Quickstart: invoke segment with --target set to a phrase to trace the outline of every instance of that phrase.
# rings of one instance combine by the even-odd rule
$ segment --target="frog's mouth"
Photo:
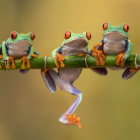
[[[67,46],[77,48],[83,48],[88,45],[88,40],[84,38],[78,38],[74,39],[64,44],[64,46]]]
[[[9,47],[22,48],[28,48],[32,45],[30,41],[26,40],[20,40],[15,42],[9,43],[7,43],[8,48]]]

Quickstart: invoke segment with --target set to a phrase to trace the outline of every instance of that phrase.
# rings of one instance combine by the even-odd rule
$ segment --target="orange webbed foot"
[[[140,68],[132,68],[131,67],[130,72],[138,72],[136,71],[140,70]]]
[[[15,61],[14,58],[15,57],[9,56],[8,60],[6,60],[6,69],[9,70],[10,68],[15,69],[16,67]]]
[[[30,60],[26,57],[28,56],[26,56],[22,57],[19,61],[22,63],[21,68],[22,69],[29,69],[30,67]]]
[[[33,58],[37,58],[39,56],[35,54],[32,54],[31,57]]]
[[[63,54],[56,53],[56,60],[55,58],[56,62],[56,66],[58,67],[62,67],[62,69],[65,65],[63,61],[64,59],[65,61],[65,56],[61,55]]]
[[[117,55],[116,60],[116,65],[120,66],[124,66],[125,60],[124,62],[125,58],[124,59],[125,54],[123,53],[121,53]]]
[[[68,121],[68,123],[66,124],[73,125],[77,125],[80,129],[82,127],[80,121],[80,117],[77,117],[76,114],[71,115],[73,114],[65,114],[66,118]]]
[[[95,45],[92,50],[92,56],[95,56],[96,58],[96,64],[99,65],[104,65],[105,63],[105,61],[104,61],[106,57],[102,50],[97,49],[97,47],[102,47],[103,45],[103,43],[99,43]]]
[[[0,59],[4,58],[2,57],[4,56],[0,55]]]

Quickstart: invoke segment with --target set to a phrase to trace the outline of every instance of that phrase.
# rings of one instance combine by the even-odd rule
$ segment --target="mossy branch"
[[[85,56],[70,56],[66,57],[66,60],[64,60],[65,67],[70,68],[76,68],[78,67],[85,68],[87,67],[86,64],[87,62],[88,67],[108,67],[116,66],[115,61],[116,63],[116,56],[107,56],[105,61],[105,65],[101,66],[97,66],[96,63],[96,61],[94,57],[90,56],[87,56],[85,59]],[[40,57],[36,58],[32,58],[30,61],[31,65],[31,69],[40,69],[44,68],[45,63],[44,58],[45,57]],[[136,57],[135,55],[131,55],[126,61],[124,66],[127,67],[131,67],[131,68],[135,67],[135,57]],[[46,68],[56,68],[55,62],[53,58],[51,57],[47,57],[46,60]],[[21,62],[20,62],[17,60],[15,60],[16,65],[16,69],[21,69]],[[3,70],[7,69],[5,67],[5,62],[2,60],[0,60],[0,63],[2,64],[2,68]],[[140,55],[137,55],[137,64],[140,65]]]

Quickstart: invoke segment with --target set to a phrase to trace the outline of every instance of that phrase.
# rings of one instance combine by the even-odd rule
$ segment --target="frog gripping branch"
[[[110,69],[115,70],[119,70],[123,68],[118,68],[117,66],[120,66],[124,68],[126,67],[123,67],[125,62],[131,54],[132,49],[132,45],[130,41],[129,39],[128,41],[128,35],[129,27],[127,24],[123,24],[120,26],[116,26],[109,24],[111,23],[105,22],[103,25],[103,30],[104,30],[103,34],[103,38],[100,43],[94,46],[92,50],[92,56],[96,57],[96,64],[99,65],[105,65],[105,61],[106,55],[112,55],[116,56],[116,63],[116,67],[110,67]],[[127,79],[134,75],[138,70],[138,69],[127,68],[123,73],[122,76],[125,79]]]
[[[22,63],[21,70],[19,71],[23,72],[28,71],[28,70],[30,67],[30,62],[29,60],[33,57],[37,57],[38,55],[34,54],[37,52],[34,52],[32,42],[35,38],[35,37],[34,33],[28,33],[26,34],[18,33],[14,31],[14,32],[11,33],[10,37],[7,41],[3,41],[2,44],[1,49],[2,47],[2,52],[3,60],[4,60],[6,65],[6,69],[9,70],[10,68],[14,69],[16,68],[15,61],[13,60],[18,59],[20,60],[18,61]]]
[[[57,69],[58,67],[58,72],[57,72],[53,69],[51,69],[46,71],[45,69],[41,71],[41,74],[44,80],[44,81],[48,88],[51,92],[55,92],[56,89],[55,84],[61,89],[72,94],[77,96],[77,98],[75,101],[65,113],[60,117],[59,121],[65,124],[74,124],[79,126],[80,127],[81,127],[80,120],[80,118],[75,115],[72,115],[72,114],[76,109],[82,100],[82,93],[78,89],[73,86],[74,81],[77,79],[82,71],[83,68],[65,68],[63,61],[65,61],[65,57],[70,56],[85,56],[89,54],[88,47],[88,43],[91,38],[91,34],[89,32],[85,32],[82,34],[77,34],[68,31],[68,32],[65,33],[65,39],[61,45],[61,46],[56,49],[52,52],[52,57],[54,58],[56,65]],[[92,68],[90,69],[96,72],[98,68]],[[103,74],[104,74],[103,71],[98,71],[98,73]]]
[[[7,41],[3,41],[0,47],[0,69],[8,70],[13,69],[19,69],[21,73],[25,73],[29,71],[29,69],[41,69],[41,75],[48,90],[53,93],[56,92],[56,86],[62,90],[76,96],[76,100],[72,104],[62,115],[59,119],[61,123],[69,125],[76,125],[81,128],[80,118],[74,113],[77,108],[82,101],[83,93],[73,85],[73,84],[79,76],[84,68],[88,68],[94,72],[100,75],[104,76],[108,74],[107,67],[113,70],[120,70],[125,69],[122,75],[122,79],[128,79],[134,75],[140,68],[140,56],[136,55],[131,55],[132,45],[128,37],[129,26],[127,24],[123,24],[120,26],[114,26],[107,22],[103,23],[103,38],[99,43],[95,45],[91,51],[88,50],[89,41],[91,38],[91,33],[85,32],[80,34],[69,31],[64,34],[64,40],[60,46],[56,49],[52,51],[52,56],[50,57],[46,56],[42,57],[38,57],[39,53],[38,52],[34,52],[33,41],[35,37],[34,33],[30,33],[24,34],[13,31]]]

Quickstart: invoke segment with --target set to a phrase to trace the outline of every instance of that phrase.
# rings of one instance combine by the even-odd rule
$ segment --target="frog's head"
[[[104,31],[103,36],[105,36],[110,33],[115,33],[119,34],[128,38],[128,36],[129,26],[127,24],[123,24],[120,26],[114,26],[107,22],[106,21],[103,25],[103,29]]]
[[[32,41],[36,38],[35,37],[34,33],[30,33],[32,32],[26,34],[20,33],[13,31],[15,32],[11,32],[11,34],[7,41],[7,43],[11,43],[10,44],[22,42],[22,43],[24,42],[28,43],[27,42],[31,45],[32,45]]]
[[[82,48],[87,46],[88,44],[88,42],[91,38],[91,34],[89,32],[85,32],[81,34],[76,34],[72,32],[68,31],[67,31],[64,36],[65,40],[63,41],[62,46],[76,47],[79,48],[79,47]]]

